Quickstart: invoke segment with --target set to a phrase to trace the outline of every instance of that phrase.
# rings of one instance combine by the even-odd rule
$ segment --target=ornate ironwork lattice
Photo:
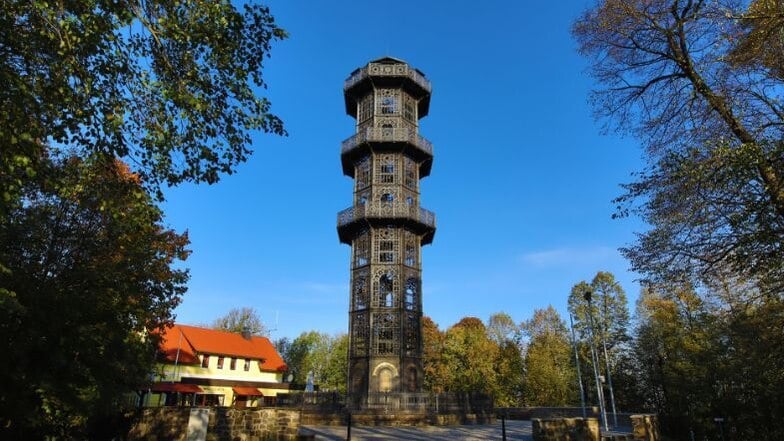
[[[368,187],[371,183],[371,160],[370,156],[366,156],[356,162],[355,167],[355,191],[359,191]]]
[[[353,244],[354,264],[354,268],[364,266],[369,264],[370,260],[370,232],[364,232],[355,239]]]
[[[374,292],[373,301],[371,306],[377,308],[391,308],[396,307],[399,289],[399,275],[391,269],[379,269],[374,273],[373,284]]]
[[[416,107],[416,102],[410,95],[403,93],[403,118],[408,121],[414,124],[418,123],[417,122]]]
[[[368,314],[365,312],[358,312],[354,314],[353,313],[351,335],[351,352],[352,356],[366,356],[368,353],[368,329],[369,331]]]
[[[412,159],[406,156],[403,161],[404,163],[404,176],[403,185],[417,192],[418,188],[418,164]]]
[[[409,267],[419,267],[419,261],[420,241],[418,236],[410,231],[404,230],[404,258],[403,263]]]
[[[399,91],[396,89],[378,89],[376,102],[377,106],[377,115],[395,115],[399,113],[400,109],[399,100]]]
[[[375,240],[374,241],[374,254],[377,259],[376,262],[386,264],[391,264],[396,263],[399,252],[399,231],[394,228],[385,228],[374,231]]]
[[[419,315],[415,313],[409,312],[405,314],[406,323],[405,327],[406,331],[405,330],[404,348],[406,355],[413,356],[419,355],[420,335],[419,328]]]
[[[373,112],[374,94],[369,94],[360,100],[358,104],[357,120],[360,124],[370,119],[374,116]]]
[[[399,316],[391,312],[374,313],[374,323],[373,323],[375,342],[374,349],[375,355],[389,355],[399,353],[400,342],[399,335]]]
[[[379,184],[393,184],[399,181],[397,178],[399,167],[399,160],[398,155],[390,154],[385,154],[383,155],[377,155],[374,159],[376,165],[374,177],[376,177],[375,182]]]
[[[418,310],[419,300],[419,280],[414,277],[410,277],[405,281],[404,301],[405,309],[411,311]]]
[[[418,133],[418,118],[427,114],[429,105],[430,84],[420,72],[395,59],[385,58],[357,70],[344,84],[349,113],[356,116],[356,133],[341,143],[342,170],[354,178],[354,205],[338,213],[338,230],[341,241],[352,245],[352,273],[351,284],[349,393],[365,397],[381,391],[421,391],[422,364],[421,323],[422,312],[421,246],[431,242],[435,229],[435,215],[420,207],[419,180],[431,172],[433,145]]]

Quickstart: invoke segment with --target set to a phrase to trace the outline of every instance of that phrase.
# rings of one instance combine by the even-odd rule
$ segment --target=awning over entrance
[[[250,387],[246,387],[236,386],[231,388],[236,395],[251,396],[263,396],[263,393],[256,388]]]
[[[193,384],[175,383],[167,383],[156,383],[151,385],[149,389],[154,392],[163,392],[170,393],[174,392],[183,393],[199,393],[204,392],[202,388],[198,386]]]

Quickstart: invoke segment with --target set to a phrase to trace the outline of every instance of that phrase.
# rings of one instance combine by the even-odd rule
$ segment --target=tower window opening
[[[390,193],[385,193],[381,195],[381,202],[384,203],[392,203],[394,200],[394,195]]]
[[[378,303],[380,307],[394,307],[394,285],[393,280],[391,275],[386,274],[381,276],[379,280],[379,290]]]
[[[393,97],[383,97],[381,103],[381,114],[395,114],[397,110],[396,109],[397,105],[396,104],[396,99]]]
[[[405,292],[405,305],[406,309],[411,310],[416,309],[417,301],[417,292],[418,284],[416,278],[409,278],[406,283]]]
[[[413,122],[416,120],[413,100],[409,99],[408,98],[405,102],[403,110],[403,117],[407,120]]]
[[[376,350],[377,354],[394,354],[399,347],[398,339],[399,333],[395,316],[390,313],[385,313],[377,316],[377,321],[375,324]]]
[[[366,278],[362,277],[358,277],[355,281],[354,294],[354,309],[363,309],[367,308],[367,296],[368,298]]]
[[[386,263],[394,262],[395,258],[395,244],[393,240],[382,240],[379,244],[379,261]]]

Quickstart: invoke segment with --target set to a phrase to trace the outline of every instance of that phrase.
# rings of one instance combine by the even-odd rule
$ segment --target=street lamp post
[[[571,312],[569,313],[570,321],[570,327],[572,339],[572,343],[575,355],[576,368],[579,386],[580,392],[581,405],[583,418],[586,418],[585,398],[585,394],[580,368],[580,364],[576,341],[573,324],[573,320]]]
[[[607,295],[606,292],[603,296],[604,316],[602,325],[602,341],[605,360],[608,384],[613,415],[614,427],[618,427],[617,418],[617,414],[614,396],[613,385],[611,375],[610,363],[607,350],[606,337],[608,329],[607,318]]]
[[[597,395],[605,431],[609,431],[607,417],[604,402],[603,390],[600,379],[598,369],[598,359],[594,345],[593,320],[592,313],[591,292],[587,290],[584,294],[584,298],[588,304],[589,328],[591,354],[594,373],[597,390]]]

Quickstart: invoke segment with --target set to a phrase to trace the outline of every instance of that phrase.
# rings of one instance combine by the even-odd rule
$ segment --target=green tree
[[[524,360],[521,351],[521,330],[509,314],[502,312],[492,314],[488,320],[487,329],[488,336],[498,347],[497,357],[494,362],[497,375],[497,384],[495,388],[495,404],[502,407],[523,406],[523,397],[525,370]]]
[[[637,326],[633,355],[635,374],[641,406],[662,416],[666,432],[677,439],[687,440],[690,429],[697,438],[720,436],[713,418],[724,417],[726,421],[725,429],[737,439],[776,440],[784,435],[776,423],[784,416],[784,408],[779,399],[784,388],[784,382],[780,374],[784,365],[784,352],[780,330],[784,323],[784,303],[778,298],[755,295],[742,285],[725,285],[725,292],[707,291],[700,294],[691,285],[646,287],[639,299],[637,309]],[[721,304],[716,299],[725,299]]]
[[[618,200],[620,217],[630,212],[639,214],[653,229],[640,235],[638,242],[624,250],[634,269],[655,283],[688,282],[711,279],[716,268],[729,267],[738,278],[757,281],[760,289],[774,294],[784,289],[784,244],[784,112],[781,40],[781,1],[761,0],[752,2],[663,0],[601,0],[576,21],[573,31],[582,53],[592,60],[591,71],[601,87],[590,96],[597,114],[611,127],[636,134],[648,148],[648,167]]]
[[[35,175],[45,158],[67,153],[124,158],[148,189],[158,191],[160,183],[175,184],[185,181],[215,183],[221,174],[231,172],[250,155],[250,129],[285,134],[281,120],[270,112],[270,102],[256,92],[263,86],[262,61],[269,56],[271,42],[287,37],[285,32],[276,26],[268,8],[256,3],[245,4],[240,11],[232,2],[156,0],[146,1],[83,0],[64,2],[9,0],[2,5],[0,44],[3,60],[0,69],[0,137],[5,147],[0,152],[0,203],[4,213],[8,202],[17,203],[22,182]]]
[[[593,320],[594,333],[595,339],[594,344],[601,348],[603,340],[607,342],[608,351],[612,352],[629,339],[628,334],[629,318],[628,303],[625,292],[612,273],[599,271],[588,285],[584,280],[574,285],[569,295],[568,304],[569,312],[573,315],[575,328],[583,340],[588,339],[589,323],[589,312],[588,303],[584,296],[585,292],[591,292],[591,313]]]
[[[525,381],[525,361],[521,353],[519,344],[506,338],[499,346],[498,354],[495,363],[494,369],[496,373],[495,401],[495,405],[501,407],[518,407],[524,405]]]
[[[482,321],[474,317],[466,317],[445,332],[443,355],[449,376],[449,385],[447,391],[460,392],[479,392],[494,395],[497,387],[497,374],[494,363],[498,356],[498,346],[488,337],[486,329]]]
[[[593,364],[588,343],[592,342],[598,358],[598,371],[612,383],[612,396],[608,388],[605,392],[608,410],[612,410],[612,401],[615,400],[617,410],[623,409],[632,404],[630,396],[635,380],[628,370],[628,345],[630,338],[628,334],[629,320],[628,302],[624,291],[611,273],[599,271],[589,284],[583,280],[572,288],[568,301],[569,312],[574,316],[574,327],[580,341],[578,353],[581,365],[585,367],[581,372],[584,385],[594,385]],[[583,296],[587,292],[591,292],[591,312],[593,320],[593,340],[591,340],[589,330],[590,321],[588,303]],[[585,391],[590,402],[598,402],[595,388],[588,386]]]
[[[333,390],[345,392],[347,383],[348,363],[348,337],[345,333],[333,336],[315,331],[304,332],[294,339],[282,355],[289,369],[289,373],[293,375],[293,382],[299,384],[305,384],[309,373],[312,372],[314,376],[314,383],[319,386],[321,390]]]
[[[577,398],[576,387],[576,373],[572,358],[572,352],[566,326],[557,312],[551,305],[546,309],[538,309],[534,311],[533,317],[522,325],[528,340],[528,347],[525,359],[526,372],[525,393],[526,404],[536,406],[561,406],[574,404]]]
[[[145,382],[150,372],[157,346],[157,333],[173,320],[172,312],[186,288],[187,271],[176,269],[178,261],[187,258],[187,234],[180,235],[164,227],[161,212],[140,185],[139,180],[122,162],[73,158],[60,161],[48,160],[40,164],[38,174],[58,176],[56,186],[46,179],[26,181],[21,189],[26,203],[14,206],[0,224],[0,259],[6,266],[0,275],[0,351],[8,362],[0,365],[0,377],[5,385],[0,392],[0,439],[78,438],[111,438],[117,434],[95,433],[103,420],[115,412],[126,394]]]
[[[487,328],[489,337],[500,346],[506,341],[510,341],[514,342],[519,340],[521,331],[510,315],[503,312],[492,314],[488,320]]]
[[[214,320],[211,327],[215,329],[238,333],[248,332],[252,335],[264,336],[268,336],[269,332],[255,308],[249,307],[244,307],[240,308],[233,308],[224,315]]]
[[[349,339],[348,334],[342,333],[331,337],[329,343],[326,364],[322,370],[321,375],[321,390],[335,391],[345,395],[347,388],[348,364],[348,357]]]

